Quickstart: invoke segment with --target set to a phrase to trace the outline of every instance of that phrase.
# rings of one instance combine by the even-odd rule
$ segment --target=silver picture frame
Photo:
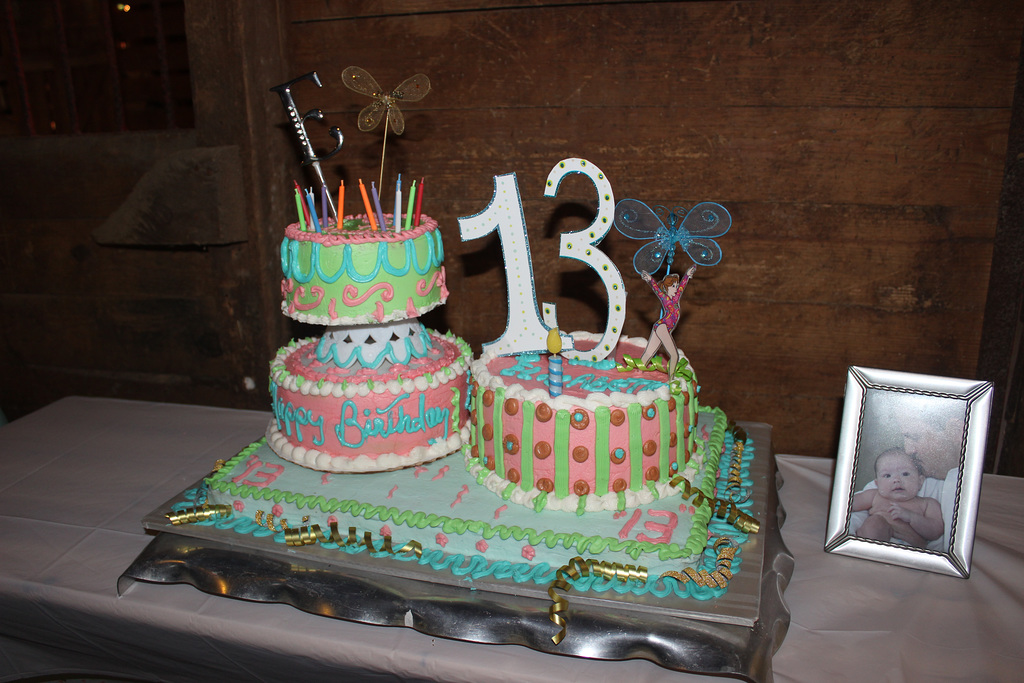
[[[825,545],[828,552],[969,579],[992,395],[991,382],[851,366],[848,371],[837,463]],[[942,519],[941,536],[937,536],[936,514]]]

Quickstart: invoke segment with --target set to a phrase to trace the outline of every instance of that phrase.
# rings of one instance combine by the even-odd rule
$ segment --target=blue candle
[[[549,359],[549,376],[548,380],[549,388],[549,392],[552,397],[556,397],[562,395],[563,381],[563,363],[560,354],[562,346],[560,335],[557,327],[549,330],[547,345],[550,354]]]

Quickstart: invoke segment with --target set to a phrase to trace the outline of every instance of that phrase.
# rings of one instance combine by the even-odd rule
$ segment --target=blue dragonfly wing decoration
[[[695,264],[702,266],[713,266],[719,263],[722,257],[722,251],[717,242],[713,239],[705,237],[685,237],[680,240],[683,248],[691,258]]]
[[[687,212],[679,207],[675,209],[678,215],[684,216],[681,225],[685,232],[694,237],[719,237],[727,233],[731,226],[732,219],[728,211],[722,206],[713,202],[700,202]]]
[[[633,199],[622,199],[616,204],[614,219],[614,226],[624,235],[633,239],[655,239],[659,231],[665,229],[664,223],[653,210],[641,201]]]
[[[633,261],[634,267],[637,273],[646,272],[653,274],[660,268],[666,257],[668,251],[662,241],[656,240],[643,246],[636,253]]]

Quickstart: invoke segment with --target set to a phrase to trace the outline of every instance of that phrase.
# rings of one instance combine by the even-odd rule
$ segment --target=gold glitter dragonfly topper
[[[368,72],[360,67],[349,66],[342,73],[344,85],[353,91],[374,98],[374,102],[367,106],[359,113],[358,128],[364,132],[372,130],[377,127],[386,114],[385,137],[389,126],[397,136],[403,134],[405,127],[404,117],[397,102],[413,102],[421,100],[430,90],[429,78],[423,74],[417,74],[407,79],[389,93],[386,93]]]

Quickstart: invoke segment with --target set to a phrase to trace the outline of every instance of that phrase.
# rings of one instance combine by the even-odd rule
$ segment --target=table
[[[594,661],[539,653],[520,646],[479,645],[431,637],[407,628],[374,627],[310,615],[285,605],[252,603],[207,595],[188,585],[136,584],[119,599],[116,580],[150,541],[138,520],[206,473],[215,459],[229,457],[262,434],[270,413],[204,407],[71,397],[0,428],[0,682],[32,676],[93,675],[163,681],[204,680],[351,680],[538,681],[722,681],[670,672],[644,660]],[[774,660],[775,681],[872,680],[903,681],[966,680],[1020,680],[1024,665],[1024,480],[985,475],[970,580],[823,553],[833,460],[780,454],[781,500],[788,517],[781,532],[797,564],[785,596],[793,617],[789,632]]]

